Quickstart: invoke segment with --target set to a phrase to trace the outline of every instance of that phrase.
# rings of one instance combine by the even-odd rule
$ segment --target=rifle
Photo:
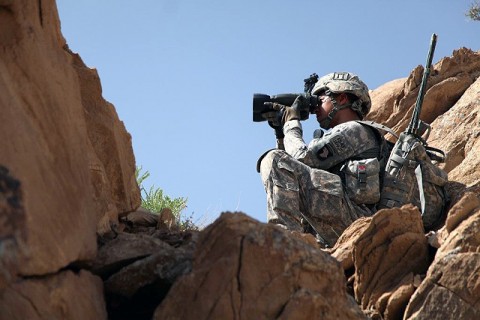
[[[445,153],[439,149],[429,147],[425,138],[421,137],[422,123],[419,119],[433,55],[436,43],[437,36],[433,33],[422,79],[413,114],[407,129],[401,133],[390,154],[384,171],[383,184],[380,201],[376,208],[380,209],[385,208],[400,207],[405,204],[411,203],[418,207],[421,213],[423,223],[426,230],[434,227],[441,218],[446,205],[447,197],[445,190],[445,185],[448,180],[448,174],[436,166],[432,161],[445,162]]]
[[[429,76],[430,72],[430,67],[432,63],[434,53],[436,45],[437,38],[437,34],[432,34],[429,50],[426,63],[424,70],[420,87],[415,106],[413,114],[406,132],[407,134],[411,134],[420,135],[419,132],[424,130],[419,130],[422,125],[426,125],[419,119],[421,112],[421,110],[425,93],[425,89],[427,84],[427,80]]]

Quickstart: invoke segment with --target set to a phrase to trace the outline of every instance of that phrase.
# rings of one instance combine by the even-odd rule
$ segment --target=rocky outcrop
[[[480,139],[478,139],[480,127],[480,78],[476,78],[478,79],[466,89],[462,96],[448,112],[436,118],[432,125],[432,133],[429,139],[431,145],[446,151],[447,156],[447,160],[443,167],[449,174],[449,179],[470,186],[480,183]]]
[[[479,318],[480,186],[479,142],[480,54],[463,47],[434,65],[427,89],[421,119],[431,124],[430,145],[447,151],[447,162],[441,166],[450,174],[448,216],[440,229],[425,235],[418,210],[411,206],[380,211],[372,217],[359,219],[345,230],[332,250],[321,250],[312,236],[283,230],[254,220],[241,213],[225,213],[204,231],[180,232],[169,210],[158,216],[140,209],[139,191],[134,178],[134,157],[129,136],[111,104],[102,98],[100,81],[96,71],[85,66],[79,55],[71,52],[61,34],[54,1],[0,1],[0,123],[0,315],[1,319],[149,319],[176,318],[301,319],[310,318],[343,319],[446,319],[454,313],[457,318]],[[419,65],[408,77],[392,81],[371,92],[373,108],[369,118],[387,125],[400,132],[407,126],[418,92],[423,68]]]
[[[0,31],[2,58],[0,62],[0,103],[2,110],[0,117],[1,154],[0,161],[22,185],[25,213],[28,218],[21,227],[26,235],[26,250],[18,253],[25,258],[25,263],[19,266],[18,275],[37,275],[55,272],[76,261],[92,259],[96,253],[96,225],[100,232],[110,228],[110,223],[116,223],[118,213],[133,211],[140,203],[139,192],[134,175],[135,164],[129,135],[120,121],[112,105],[102,99],[99,79],[95,71],[85,67],[78,56],[69,51],[61,34],[57,11],[54,1],[6,1],[0,7],[2,26]]]
[[[448,111],[480,75],[480,54],[464,47],[453,52],[453,56],[443,58],[432,67],[427,86],[420,118],[427,123],[431,123],[440,115]],[[400,79],[389,82],[371,92],[372,104],[372,109],[367,118],[371,119],[390,127],[397,132],[402,132],[408,125],[419,90],[424,67],[420,65],[413,70],[407,78]]]
[[[26,237],[24,228],[26,217],[23,205],[23,195],[20,182],[10,175],[6,167],[0,166],[0,250],[0,293],[11,282],[15,279],[18,270],[20,266],[24,262],[20,253],[28,250],[25,247]]]
[[[60,32],[60,24],[55,2],[51,0],[36,1],[0,1],[0,110],[0,149],[0,165],[8,170],[8,177],[0,178],[7,188],[0,188],[0,270],[1,310],[9,316],[4,319],[68,318],[97,319],[106,318],[101,279],[84,270],[77,274],[77,266],[96,257],[97,250],[97,234],[111,233],[118,221],[118,215],[134,210],[140,205],[140,198],[134,175],[135,164],[130,138],[113,107],[101,97],[101,87],[96,71],[86,67],[77,55],[70,53]],[[45,299],[52,290],[59,296],[48,303]],[[13,303],[11,297],[23,297],[19,303]],[[79,308],[88,310],[79,313]],[[61,299],[71,299],[67,303]]]
[[[107,319],[105,304],[103,297],[103,287],[101,279],[93,275],[87,271],[81,271],[77,273],[70,271],[64,271],[57,274],[46,276],[39,278],[33,278],[14,283],[0,293],[0,319],[76,319],[80,320],[87,319]]]
[[[0,31],[2,57],[0,61],[0,103],[1,107],[0,120],[0,144],[1,150],[0,161],[22,185],[24,207],[27,218],[21,228],[26,235],[26,245],[19,255],[24,257],[25,263],[19,265],[18,275],[37,275],[55,272],[74,261],[87,259],[96,255],[95,217],[91,214],[94,208],[87,156],[88,143],[82,106],[77,75],[71,65],[71,58],[62,47],[64,42],[59,32],[58,16],[54,5],[39,7],[40,2],[22,1],[6,1],[0,8],[2,27]]]
[[[79,55],[65,48],[66,52],[71,55],[72,65],[78,77],[80,88],[81,100],[87,132],[89,150],[88,155],[91,184],[93,189],[93,200],[98,223],[97,232],[101,234],[108,233],[116,226],[119,214],[124,215],[139,207],[140,203],[139,190],[134,176],[135,164],[131,142],[131,136],[126,132],[123,122],[120,121],[113,105],[103,99],[100,80],[96,70],[86,67]]]
[[[450,211],[447,220],[447,224],[434,237],[440,237],[440,243],[437,238],[434,245],[439,248],[434,260],[428,271],[425,279],[412,297],[405,314],[405,319],[444,319],[453,313],[457,319],[476,319],[480,317],[480,280],[479,276],[480,272],[480,201],[477,194],[467,193]]]
[[[312,319],[320,317],[324,319],[363,319],[364,315],[344,290],[345,279],[337,261],[317,247],[299,238],[290,236],[288,232],[272,225],[261,224],[241,213],[224,213],[216,222],[203,231],[198,242],[191,272],[176,282],[165,299],[155,312],[154,319],[279,319]]]
[[[420,213],[417,208],[412,205],[408,205],[401,208],[379,211],[371,220],[368,227],[355,241],[353,249],[353,258],[355,269],[355,283],[354,287],[355,297],[364,310],[375,310],[388,319],[400,318],[414,289],[413,281],[415,276],[426,272],[428,265],[428,245],[425,237]]]
[[[470,49],[462,48],[453,52],[453,56],[443,58],[432,67],[425,96],[420,119],[430,124],[432,128],[431,133],[427,140],[430,146],[446,151],[447,155],[446,163],[441,165],[449,174],[449,180],[459,182],[469,186],[480,183],[480,158],[479,153],[480,147],[478,138],[480,105],[480,52],[474,52]],[[412,71],[408,78],[401,79],[390,82],[372,91],[372,111],[368,116],[368,118],[384,124],[392,128],[398,133],[402,132],[408,125],[418,93],[423,70],[421,65]]]

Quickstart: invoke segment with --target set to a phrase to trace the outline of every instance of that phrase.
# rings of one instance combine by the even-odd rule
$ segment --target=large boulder
[[[439,244],[439,248],[434,261],[430,267],[425,279],[410,300],[405,315],[405,319],[447,319],[453,315],[459,319],[480,319],[480,304],[479,300],[480,294],[480,250],[480,201],[477,195],[468,193],[453,206],[448,215],[446,225],[439,231],[441,240]]]
[[[92,189],[87,157],[88,143],[77,74],[71,66],[71,56],[63,50],[64,41],[59,32],[60,28],[56,7],[45,3],[40,11],[40,2],[22,1],[8,1],[1,7],[0,50],[3,56],[0,60],[0,118],[0,150],[0,161],[22,184],[25,213],[27,217],[24,224],[19,226],[27,235],[26,248],[31,254],[18,269],[18,273],[24,275],[37,275],[54,272],[74,261],[93,257],[96,252],[96,236],[95,231],[97,220],[93,212]],[[27,251],[21,251],[20,255],[27,255]]]
[[[89,319],[101,320],[107,318],[105,303],[103,299],[103,286],[100,278],[91,274],[87,271],[82,270],[78,274],[71,271],[64,271],[57,274],[38,278],[33,278],[27,279],[10,284],[7,288],[0,292],[0,319],[17,320],[37,320],[50,319],[54,320],[71,319],[76,319],[80,320]]]
[[[480,141],[479,137],[480,123],[480,78],[476,78],[478,79],[465,91],[461,97],[448,112],[438,117],[432,124],[432,133],[429,139],[431,145],[446,151],[447,160],[443,167],[449,174],[449,179],[470,186],[480,183]]]
[[[316,246],[299,237],[292,237],[289,232],[272,225],[262,224],[241,213],[223,213],[220,218],[201,233],[197,246],[191,273],[178,279],[154,314],[154,319],[355,319],[365,319],[364,315],[345,291],[345,278],[339,263]]]
[[[421,215],[417,208],[412,205],[406,205],[401,208],[385,209],[380,211],[373,216],[368,228],[356,239],[353,249],[353,259],[355,267],[355,283],[354,287],[355,297],[364,310],[373,310],[379,313],[386,319],[397,319],[401,317],[410,297],[414,290],[414,284],[415,276],[425,273],[428,267],[428,246],[422,223]]]
[[[23,195],[20,182],[14,177],[10,175],[7,168],[0,166],[0,258],[0,292],[11,282],[15,280],[19,268],[22,263],[22,253],[26,251],[25,247],[26,237],[24,227],[26,218],[23,203]]]
[[[480,73],[480,52],[474,52],[466,47],[454,51],[452,56],[443,58],[433,66],[428,80],[420,119],[431,124],[438,116],[448,111],[478,77]],[[388,82],[371,92],[372,102],[372,109],[367,118],[381,123],[392,128],[399,134],[406,128],[411,117],[420,87],[424,66],[417,66],[408,77]]]
[[[24,213],[26,217],[16,226],[25,236],[25,246],[13,248],[24,262],[18,265],[16,274],[24,276],[51,274],[76,261],[94,259],[96,252],[96,232],[103,233],[109,232],[116,223],[118,214],[134,210],[141,202],[134,175],[135,166],[130,137],[117,115],[112,105],[103,100],[99,81],[96,71],[86,68],[79,58],[68,50],[66,43],[60,32],[60,23],[54,1],[0,1],[0,51],[2,55],[0,62],[0,133],[0,162],[22,185]]]

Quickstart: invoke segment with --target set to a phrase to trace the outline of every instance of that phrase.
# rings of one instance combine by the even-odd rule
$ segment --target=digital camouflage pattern
[[[311,168],[295,159],[282,150],[274,150],[267,154],[263,160],[260,167],[262,179],[267,193],[267,222],[283,226],[290,230],[303,232],[307,220],[326,242],[329,246],[333,245],[346,227],[359,217],[351,207],[344,193],[340,177],[336,175],[323,170]]]
[[[371,159],[353,160],[348,160],[343,167],[341,171],[344,177],[344,184],[347,195],[354,203],[361,204],[375,204],[379,202],[380,198],[380,161],[376,158],[369,158]]]
[[[313,168],[328,170],[343,163],[354,156],[368,152],[372,155],[367,158],[372,158],[378,156],[379,148],[373,129],[355,121],[351,121],[337,125],[326,133],[322,134],[320,130],[315,131],[314,138],[307,146],[302,138],[303,132],[301,123],[297,120],[286,122],[283,129],[285,135],[284,142],[286,152],[307,165]]]
[[[362,216],[368,216],[373,213],[360,201],[356,204],[351,201],[340,178],[342,166],[346,161],[359,154],[370,155],[372,159],[379,153],[379,147],[373,129],[353,121],[347,122],[336,126],[331,130],[321,136],[320,131],[316,131],[316,136],[307,146],[303,140],[301,122],[295,120],[287,122],[284,126],[285,137],[284,142],[286,151],[275,150],[268,153],[261,162],[260,171],[267,195],[267,221],[281,225],[291,230],[303,231],[305,220],[309,222],[330,247],[334,244],[343,231],[354,221]]]
[[[347,72],[333,72],[322,77],[317,81],[312,90],[312,94],[317,95],[328,90],[333,93],[349,93],[354,95],[358,98],[361,105],[359,110],[363,117],[370,111],[371,105],[371,101],[368,88],[364,82],[360,80],[357,75]]]
[[[428,230],[434,227],[436,223],[440,220],[447,200],[447,196],[444,187],[448,180],[448,174],[443,170],[433,164],[426,152],[425,146],[415,135],[411,134],[402,133],[398,141],[393,150],[386,167],[383,190],[378,208],[384,208],[399,207],[407,203],[411,203],[418,207],[422,215],[424,227]]]

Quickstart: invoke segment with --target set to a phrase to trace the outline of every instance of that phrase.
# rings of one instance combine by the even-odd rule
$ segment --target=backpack
[[[446,172],[438,167],[434,162],[445,162],[445,153],[438,149],[429,147],[424,139],[417,134],[405,132],[401,133],[399,137],[389,128],[371,121],[357,121],[363,124],[374,128],[381,147],[378,158],[381,165],[380,184],[380,200],[375,208],[380,209],[398,207],[410,203],[416,206],[420,210],[425,230],[431,230],[439,223],[443,215],[447,202],[447,197],[445,186],[448,180],[448,176]],[[385,139],[378,130],[386,131],[397,137],[397,142],[393,144]]]

